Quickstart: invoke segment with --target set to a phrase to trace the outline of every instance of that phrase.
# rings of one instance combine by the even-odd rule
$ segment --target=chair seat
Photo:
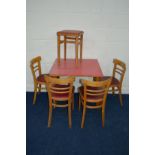
[[[38,76],[37,79],[38,82],[42,82],[45,83],[45,77],[44,79],[45,75],[49,75],[47,74],[42,74]]]
[[[37,81],[40,82],[45,83],[45,75],[48,76],[50,75],[48,74],[42,74],[37,77]],[[59,76],[50,76],[52,77],[59,78]]]
[[[78,30],[64,30],[57,32],[57,35],[69,35],[73,36],[83,34],[85,32]]]
[[[69,93],[62,94],[52,93],[52,97],[53,99],[62,101],[63,100],[68,100],[69,94]]]
[[[59,93],[61,94],[57,93],[52,93],[52,98],[55,100],[61,101],[66,100],[70,99],[69,98],[69,93]],[[57,85],[57,87],[62,88],[68,87],[68,85]],[[71,93],[74,93],[74,89],[75,89],[73,85],[73,92]],[[65,90],[59,90],[60,92]]]
[[[69,86],[70,85],[66,85],[54,84],[53,86],[57,88],[63,88],[63,90],[58,90],[60,91],[64,91],[66,87],[67,90]]]
[[[97,96],[87,95],[87,99],[85,99],[89,102],[98,102],[103,101],[103,95]],[[84,87],[82,86],[80,87],[79,88],[79,92],[82,98],[84,98]],[[93,87],[89,87],[89,89],[96,90],[99,88]]]
[[[119,80],[116,79],[116,78],[109,76],[105,76],[99,79],[101,80],[98,81],[104,81],[110,78],[112,78],[111,85],[111,86],[115,85],[119,85],[120,84]]]

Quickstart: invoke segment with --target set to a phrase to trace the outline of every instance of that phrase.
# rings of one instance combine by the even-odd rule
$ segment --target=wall
[[[67,29],[76,29],[84,31],[84,37],[83,58],[97,58],[103,71],[104,75],[111,75],[112,73],[113,63],[112,65],[113,58],[118,58],[124,61],[127,66],[127,70],[123,84],[123,93],[129,93],[129,20],[129,9],[128,0],[63,0],[27,0],[27,41],[27,61],[26,73],[27,77],[26,79],[27,85],[26,87],[27,91],[33,91],[33,81],[32,76],[29,65],[32,58],[39,55],[42,57],[42,68],[43,72],[48,72],[52,64],[57,56],[57,41],[56,32],[60,30]],[[69,45],[67,54],[69,58],[74,58],[75,54],[73,45]],[[78,88],[78,77],[75,84]]]

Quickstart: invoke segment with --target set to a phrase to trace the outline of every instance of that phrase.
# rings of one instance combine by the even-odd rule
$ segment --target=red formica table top
[[[56,59],[50,70],[49,74],[51,75],[66,76],[77,76],[94,77],[102,77],[103,75],[102,71],[97,60],[98,59],[83,59],[78,61],[78,63],[77,65],[75,59],[65,59],[67,60],[62,59],[60,60],[60,64],[58,64],[58,60]]]

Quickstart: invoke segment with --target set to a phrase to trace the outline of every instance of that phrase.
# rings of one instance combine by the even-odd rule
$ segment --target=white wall
[[[27,75],[27,91],[33,91],[33,81],[32,76],[29,65],[32,58],[39,55],[42,56],[42,69],[44,73],[48,72],[52,64],[57,56],[57,39],[56,32],[60,30],[67,29],[76,29],[84,31],[84,39],[83,58],[97,58],[103,71],[104,75],[111,75],[113,66],[113,58],[118,58],[124,61],[127,66],[127,70],[123,84],[123,93],[129,93],[129,28],[129,9],[128,0],[27,0],[27,65],[26,71]],[[70,45],[67,53],[69,58],[74,58],[75,54],[73,45]],[[75,85],[78,86],[78,78]]]

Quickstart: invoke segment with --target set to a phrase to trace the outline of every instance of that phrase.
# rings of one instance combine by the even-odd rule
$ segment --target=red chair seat
[[[57,93],[52,93],[52,97],[53,99],[62,101],[63,100],[68,100],[69,99],[68,96],[69,98],[69,93],[59,93],[61,94]],[[63,88],[67,87],[68,89],[68,85],[57,85],[57,87],[62,88]],[[74,93],[74,85],[73,87],[73,95]],[[63,91],[65,90],[59,90],[59,92]]]
[[[103,95],[97,96],[87,95],[87,99],[85,99],[89,102],[93,101],[94,103],[94,101],[98,102],[103,100]],[[84,87],[82,86],[80,87],[79,88],[79,92],[82,98],[84,98]],[[99,88],[93,87],[88,87],[91,88],[93,91],[95,89],[96,90]]]
[[[56,84],[54,85],[56,88],[66,88],[66,89],[70,86],[68,85],[62,85]],[[63,90],[64,90],[65,89],[63,89]]]
[[[41,82],[45,82],[45,80],[44,76],[49,74],[41,74],[41,75],[37,77],[37,81]]]
[[[49,76],[49,74],[41,74],[41,75],[37,77],[37,81],[42,82],[46,83],[45,82],[45,77],[44,79],[45,75]],[[54,76],[52,77],[58,78],[58,76]]]
[[[116,79],[116,78],[109,76],[105,76],[101,78],[100,81],[104,81],[110,78],[112,78],[111,85],[119,85],[120,84],[119,80]]]
[[[67,99],[68,101],[69,93],[62,94],[52,93],[52,98],[56,100],[63,100]]]

